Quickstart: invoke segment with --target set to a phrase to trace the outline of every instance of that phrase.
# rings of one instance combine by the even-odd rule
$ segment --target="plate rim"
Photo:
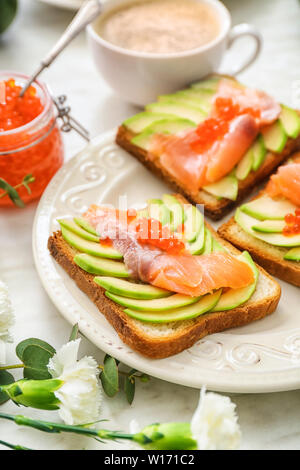
[[[162,369],[154,365],[161,360],[149,359],[137,353],[123,343],[123,349],[128,353],[124,359],[124,352],[120,351],[113,346],[99,339],[89,324],[83,321],[79,325],[80,332],[90,340],[96,347],[119,360],[130,367],[137,369],[154,377],[173,383],[198,389],[204,385],[210,390],[232,393],[264,393],[294,390],[300,388],[300,373],[299,364],[285,370],[255,371],[236,371],[232,372],[221,370],[211,372],[208,368],[202,371],[200,366],[199,374],[181,378],[180,371],[176,374],[172,370]],[[60,300],[50,283],[45,272],[48,262],[52,267],[55,263],[46,247],[46,264],[39,259],[38,252],[39,237],[37,231],[37,226],[43,207],[64,173],[78,160],[83,153],[83,149],[67,161],[51,180],[38,204],[35,214],[32,231],[32,247],[35,266],[44,289],[59,312],[69,323],[74,324],[79,319],[75,319],[68,304]],[[96,145],[108,139],[114,140],[116,128],[100,134],[91,141],[92,145]],[[62,282],[60,286],[61,291],[69,298],[77,309],[79,304]],[[162,360],[171,361],[174,356]]]

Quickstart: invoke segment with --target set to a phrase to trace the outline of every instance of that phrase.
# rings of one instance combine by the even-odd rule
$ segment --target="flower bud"
[[[193,439],[190,426],[190,423],[167,423],[161,424],[153,424],[145,428],[139,433],[134,435],[133,440],[141,445],[145,450],[193,450],[197,449],[197,442]]]
[[[54,393],[63,385],[63,381],[56,379],[50,379],[48,380],[21,380],[12,384],[0,387],[0,390],[6,393],[12,401],[13,401],[18,405],[46,410],[55,410],[59,409],[59,402]]]

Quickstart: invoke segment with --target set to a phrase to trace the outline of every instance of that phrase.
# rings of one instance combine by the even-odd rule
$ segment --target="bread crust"
[[[269,250],[265,249],[270,247],[270,245],[263,241],[256,239],[248,233],[247,241],[238,236],[236,228],[239,227],[233,216],[229,221],[225,223],[218,229],[218,233],[224,238],[229,241],[235,246],[242,250],[247,250],[251,255],[255,261],[271,274],[278,278],[296,286],[300,288],[300,262],[296,262],[283,259],[284,253],[289,250],[275,247],[271,247],[274,249],[274,254],[270,254]]]
[[[227,214],[244,199],[251,193],[253,189],[257,186],[267,177],[289,156],[295,151],[300,148],[300,136],[296,139],[288,139],[283,152],[276,154],[269,151],[264,162],[256,172],[251,172],[245,180],[239,182],[239,188],[237,200],[233,201],[225,198],[219,200],[213,196],[201,190],[197,195],[191,194],[188,187],[181,182],[168,172],[160,163],[159,159],[153,159],[150,153],[134,145],[131,141],[135,134],[123,126],[120,126],[116,136],[116,143],[130,153],[136,158],[153,173],[159,177],[174,190],[184,196],[190,203],[204,205],[205,209],[205,215],[210,217],[213,220],[219,220]]]
[[[186,327],[176,330],[172,335],[157,337],[146,333],[141,326],[141,322],[135,320],[126,315],[120,306],[105,296],[105,290],[94,282],[94,275],[88,273],[77,266],[73,259],[76,251],[67,244],[63,238],[62,234],[59,230],[48,239],[48,249],[55,260],[69,275],[75,281],[77,285],[90,299],[105,316],[108,321],[114,328],[123,342],[142,355],[154,359],[165,358],[181,352],[190,347],[199,340],[209,334],[220,332],[226,329],[242,326],[271,314],[277,307],[281,294],[280,285],[259,267],[260,271],[274,283],[274,295],[267,296],[262,300],[247,303],[242,306],[226,312],[220,312],[205,314],[193,320],[186,321]],[[208,225],[215,237],[233,253],[240,252],[230,244],[220,238],[212,228]]]

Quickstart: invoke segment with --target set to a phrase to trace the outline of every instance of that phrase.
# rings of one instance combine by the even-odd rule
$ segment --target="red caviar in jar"
[[[26,175],[31,174],[36,180],[30,185],[31,193],[30,195],[24,186],[17,190],[24,202],[28,202],[40,196],[55,173],[62,165],[64,156],[62,138],[56,123],[56,117],[53,102],[46,87],[38,83],[30,87],[22,98],[19,95],[27,77],[17,74],[3,78],[4,74],[0,74],[0,81],[5,83],[4,103],[0,103],[0,176],[12,186],[18,186]],[[0,198],[0,206],[9,206],[14,205],[7,196]],[[3,192],[0,188],[0,196]]]
[[[290,236],[300,234],[300,208],[299,208],[295,210],[295,214],[290,213],[285,216],[285,219],[286,225],[283,230],[283,234],[286,236]]]
[[[143,218],[137,223],[135,227],[137,234],[137,238],[141,244],[148,244],[156,247],[171,254],[177,254],[185,250],[185,244],[174,235],[167,226],[162,226],[161,222],[155,219],[147,219]]]

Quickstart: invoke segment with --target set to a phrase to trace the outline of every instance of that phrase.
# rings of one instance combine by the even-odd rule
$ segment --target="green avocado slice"
[[[72,232],[63,227],[61,229],[63,237],[68,244],[79,251],[88,254],[99,257],[117,259],[122,259],[122,255],[114,249],[110,247],[104,246],[99,243],[89,241],[84,239]]]
[[[197,239],[204,224],[204,218],[202,214],[197,207],[190,204],[187,204],[184,208],[185,219],[184,228],[184,234],[185,238],[189,243],[193,242]]]
[[[265,159],[267,154],[267,152],[264,141],[262,135],[259,135],[252,147],[253,155],[253,165],[252,167],[253,171],[257,171],[261,166]]]
[[[132,299],[106,292],[106,296],[120,305],[134,310],[141,311],[165,311],[186,306],[197,302],[201,297],[192,297],[184,295],[178,294],[174,294],[168,297],[160,299],[146,300]]]
[[[187,119],[183,119],[178,117],[178,118],[172,120],[164,119],[156,122],[145,128],[143,132],[134,137],[131,141],[133,144],[144,149],[148,151],[150,146],[151,139],[153,135],[158,133],[167,134],[176,134],[182,131],[195,127],[196,125],[195,123]]]
[[[231,175],[226,176],[217,182],[203,187],[203,190],[217,197],[229,199],[234,201],[237,199],[238,191],[238,182],[237,177],[233,174],[229,174]]]
[[[252,228],[253,230],[257,232],[268,233],[282,233],[284,228],[286,224],[283,220],[266,220],[258,222]]]
[[[280,117],[280,120],[283,127],[288,136],[294,139],[297,138],[300,133],[300,117],[297,111],[288,107],[284,105],[282,105],[282,109]]]
[[[296,261],[300,261],[300,246],[295,248],[294,248],[288,251],[284,257],[285,260]]]
[[[147,127],[152,124],[160,120],[165,119],[172,120],[177,119],[177,116],[173,114],[169,114],[154,112],[147,111],[138,114],[124,121],[123,124],[126,128],[137,134],[143,131]]]
[[[279,233],[262,233],[254,231],[252,227],[257,224],[257,220],[252,217],[248,215],[240,209],[237,209],[235,216],[235,220],[241,227],[244,231],[248,233],[254,237],[272,245],[276,246],[285,247],[293,247],[300,246],[300,234],[291,236],[285,236]]]
[[[216,312],[221,311],[225,311],[233,309],[243,304],[249,300],[253,294],[255,292],[259,275],[259,271],[248,252],[243,252],[240,256],[236,257],[240,260],[248,264],[251,268],[253,272],[254,278],[254,282],[250,285],[246,287],[238,289],[229,289],[228,291],[221,295],[220,299],[217,304],[212,310]]]
[[[262,131],[263,138],[265,147],[269,150],[276,153],[281,153],[285,147],[288,137],[280,120],[278,120],[266,129]]]
[[[193,121],[196,125],[203,121],[207,117],[204,113],[195,107],[185,104],[176,101],[176,98],[156,103],[153,103],[146,106],[146,110],[149,112],[162,113],[170,114],[186,119]]]
[[[68,230],[74,233],[83,239],[95,242],[100,242],[100,237],[92,234],[89,232],[80,227],[74,220],[70,219],[59,219],[58,221],[61,227],[63,227]]]
[[[108,259],[96,257],[83,253],[77,254],[74,258],[74,262],[81,268],[85,271],[92,274],[106,276],[111,276],[119,278],[129,278],[129,273],[126,268],[124,263]]]
[[[259,220],[284,220],[285,216],[290,213],[294,213],[297,207],[290,202],[284,199],[280,200],[275,200],[264,194],[264,195],[249,202],[240,206],[240,210],[245,213]]]
[[[171,220],[171,213],[167,207],[163,202],[162,200],[158,199],[151,199],[149,200],[148,201],[148,209],[149,217],[156,220],[159,220],[163,226],[164,225],[169,224]]]
[[[204,249],[202,252],[203,255],[206,255],[211,253],[212,252],[213,244],[213,239],[212,235],[210,231],[206,226],[205,229],[205,240]]]
[[[157,299],[168,297],[172,295],[173,293],[169,291],[159,288],[153,286],[148,284],[140,284],[110,277],[95,277],[94,281],[109,292],[113,294],[119,295],[125,297],[136,299],[148,300]]]
[[[239,180],[245,180],[251,171],[253,164],[254,157],[253,152],[253,148],[251,147],[246,153],[242,159],[238,164],[236,168],[235,174],[238,179]]]
[[[100,236],[99,235],[94,228],[90,225],[88,221],[83,218],[79,217],[80,218],[76,217],[74,219],[75,223],[86,231],[96,236]]]
[[[159,313],[151,312],[150,311],[140,312],[130,309],[125,309],[125,313],[126,313],[131,317],[144,322],[159,323],[165,323],[177,321],[189,320],[211,311],[217,303],[220,297],[222,290],[220,290],[214,293],[206,295],[200,298],[197,303],[189,306],[168,311]]]
[[[173,196],[168,194],[164,194],[162,198],[163,202],[170,212],[171,214],[171,223],[170,225],[171,231],[175,231],[178,227],[184,223],[184,212],[183,207],[177,199]]]

